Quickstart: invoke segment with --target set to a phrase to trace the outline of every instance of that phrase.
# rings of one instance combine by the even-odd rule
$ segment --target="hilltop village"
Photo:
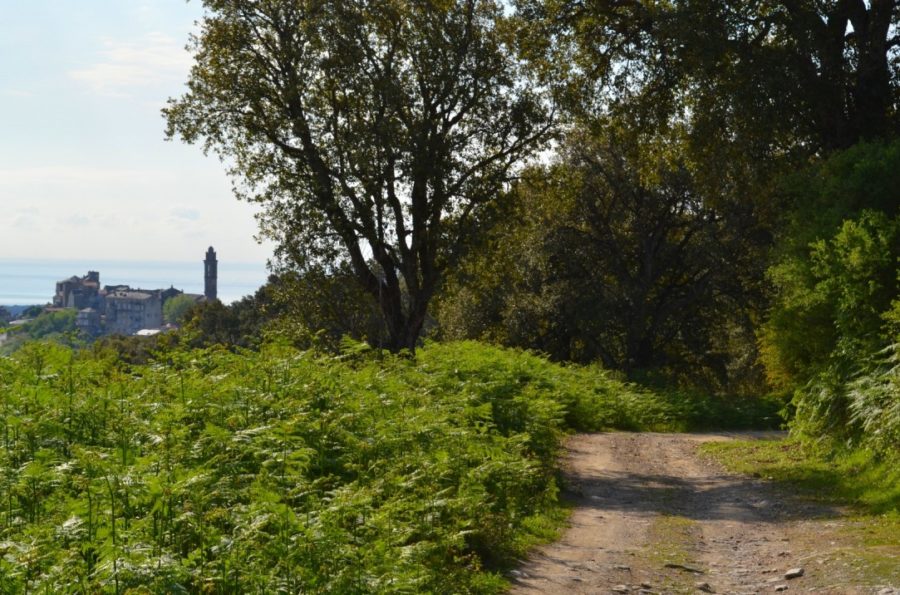
[[[146,335],[158,333],[163,327],[163,307],[168,300],[183,295],[193,299],[198,303],[217,300],[217,258],[214,248],[209,246],[204,262],[204,294],[189,294],[173,287],[166,289],[147,289],[133,288],[127,285],[108,285],[101,287],[99,271],[90,271],[83,277],[74,276],[57,282],[51,310],[77,309],[76,326],[83,334],[93,337],[114,334],[127,335]]]

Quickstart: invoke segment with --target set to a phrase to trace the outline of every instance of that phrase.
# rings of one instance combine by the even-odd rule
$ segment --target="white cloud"
[[[12,211],[12,215],[10,219],[12,228],[24,232],[32,231],[36,228],[37,224],[40,220],[40,213],[39,209],[32,207],[23,207]]]
[[[63,185],[76,183],[83,184],[91,184],[115,182],[132,182],[136,184],[159,182],[161,178],[172,177],[168,172],[145,169],[101,168],[66,166],[35,166],[10,169],[0,169],[0,193],[6,187],[39,183],[51,183]]]
[[[101,60],[89,66],[73,70],[68,73],[71,78],[85,85],[93,92],[101,95],[128,96],[133,91],[138,88],[175,83],[184,79],[191,65],[191,56],[184,48],[182,43],[167,35],[160,33],[149,33],[136,40],[128,41],[104,39]]]
[[[49,258],[144,260],[182,260],[194,258],[198,249],[213,245],[231,261],[264,262],[272,253],[272,244],[258,245],[251,239],[257,230],[253,215],[257,207],[235,200],[224,188],[225,181],[217,165],[201,162],[188,168],[140,167],[121,167],[57,165],[0,168],[0,218],[4,222],[0,240],[0,258]]]

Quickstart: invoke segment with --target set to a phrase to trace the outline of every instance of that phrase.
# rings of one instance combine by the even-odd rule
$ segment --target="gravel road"
[[[567,444],[566,489],[575,507],[567,531],[560,541],[537,550],[519,569],[512,572],[514,594],[677,593],[822,593],[900,595],[900,551],[863,551],[850,521],[843,511],[801,501],[766,481],[730,474],[715,463],[697,454],[697,446],[704,441],[743,438],[769,439],[773,434],[706,434],[612,433],[572,436]],[[800,570],[803,576],[789,578],[791,572]]]

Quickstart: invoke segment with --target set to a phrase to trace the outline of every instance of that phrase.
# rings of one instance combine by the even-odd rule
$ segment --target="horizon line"
[[[125,264],[139,262],[162,264],[183,264],[188,263],[203,262],[203,258],[193,259],[176,260],[170,259],[158,259],[136,258],[127,259],[119,258],[110,258],[106,257],[100,258],[84,257],[78,258],[62,257],[58,258],[54,257],[23,257],[21,258],[0,256],[0,262],[11,263],[19,263],[38,262],[45,263],[49,262],[60,263],[83,263],[92,261],[102,263],[118,263]],[[246,260],[218,259],[219,264],[261,265],[268,269],[269,259],[263,261],[257,260]]]

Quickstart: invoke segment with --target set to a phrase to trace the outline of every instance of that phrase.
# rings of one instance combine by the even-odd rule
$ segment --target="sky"
[[[167,99],[182,94],[192,58],[184,47],[202,12],[200,0],[0,0],[0,259],[108,259],[138,261],[196,261],[212,244],[222,260],[262,264],[272,253],[271,245],[260,245],[252,238],[256,232],[253,207],[234,198],[223,165],[213,156],[205,157],[200,147],[164,139],[165,124],[160,112]]]

